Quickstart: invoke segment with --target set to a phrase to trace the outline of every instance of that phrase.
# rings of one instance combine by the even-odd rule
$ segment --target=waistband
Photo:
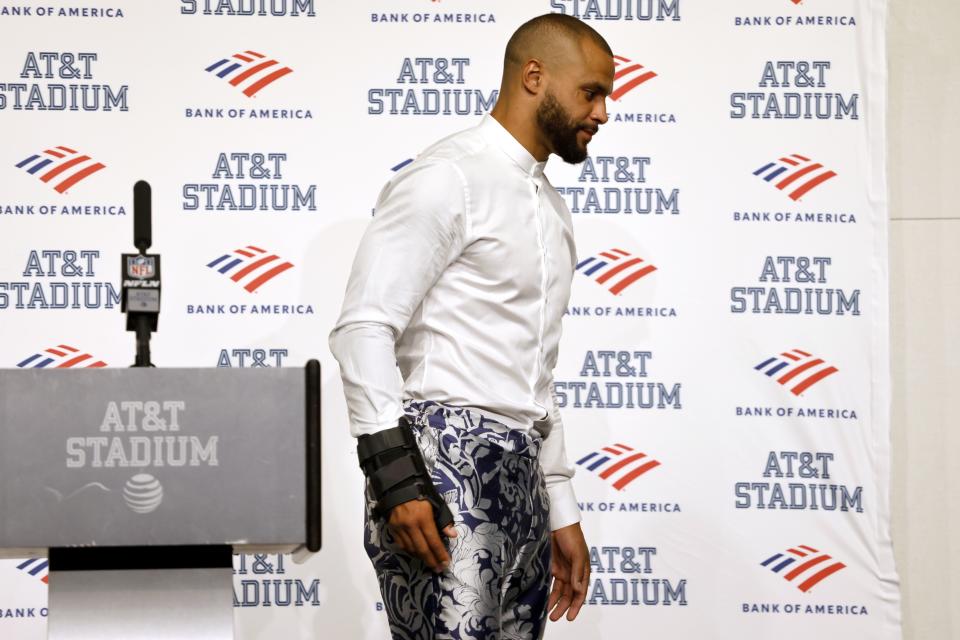
[[[476,410],[444,405],[431,401],[406,401],[403,405],[405,415],[416,425],[422,428],[429,426],[439,430],[452,429],[460,435],[468,435],[481,438],[507,451],[520,455],[537,458],[543,441],[535,432],[531,433],[510,427]]]

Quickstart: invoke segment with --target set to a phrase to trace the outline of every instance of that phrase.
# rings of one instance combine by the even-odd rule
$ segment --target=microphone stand
[[[153,367],[151,360],[150,343],[152,331],[149,317],[143,314],[137,314],[134,320],[135,326],[136,350],[135,362],[133,367]]]
[[[136,354],[134,367],[152,367],[150,348],[151,333],[157,330],[160,307],[160,255],[146,253],[152,243],[151,204],[151,189],[148,183],[141,180],[134,185],[134,244],[138,251],[138,254],[122,254],[122,299],[121,308],[127,315],[127,330],[135,332],[136,344]]]

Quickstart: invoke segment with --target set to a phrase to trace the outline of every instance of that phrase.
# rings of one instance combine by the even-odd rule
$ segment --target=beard
[[[580,130],[595,132],[597,128],[575,122],[551,92],[548,91],[536,111],[536,118],[538,126],[549,142],[553,151],[564,161],[571,164],[577,164],[584,161],[588,155],[586,145],[581,148],[577,137]]]

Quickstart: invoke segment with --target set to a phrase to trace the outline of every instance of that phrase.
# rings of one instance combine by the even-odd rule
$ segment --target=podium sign
[[[81,546],[225,545],[298,545],[306,541],[306,389],[303,369],[133,369],[56,371],[0,370],[0,549],[38,549]]]

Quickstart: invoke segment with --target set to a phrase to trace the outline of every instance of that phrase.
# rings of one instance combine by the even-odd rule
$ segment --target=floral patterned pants
[[[458,537],[446,540],[451,558],[450,568],[440,574],[432,572],[422,561],[400,551],[384,519],[371,515],[374,504],[368,489],[365,546],[376,571],[393,640],[494,639],[528,640],[541,638],[545,627],[547,594],[550,578],[550,533],[548,525],[549,504],[539,460],[540,440],[475,413],[428,402],[404,405],[432,479],[452,511]]]

